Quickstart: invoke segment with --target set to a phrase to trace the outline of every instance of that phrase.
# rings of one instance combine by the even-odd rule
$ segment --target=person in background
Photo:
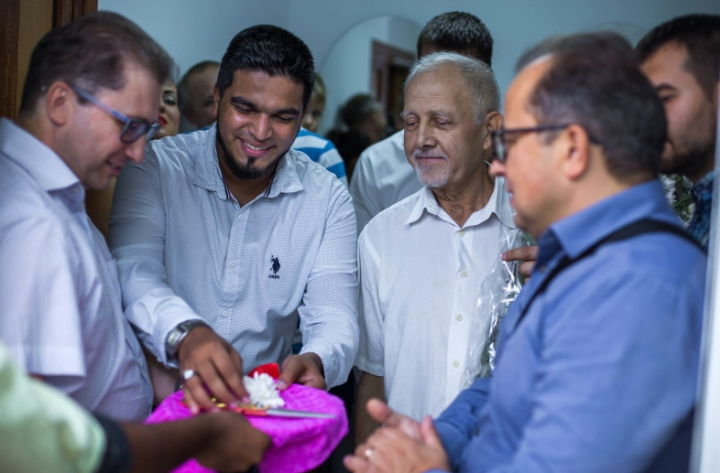
[[[688,231],[707,249],[709,241],[713,187],[715,174],[714,167],[717,138],[717,122],[719,101],[720,67],[720,15],[689,15],[671,20],[654,28],[640,41],[636,47],[643,71],[655,87],[663,102],[668,120],[668,137],[662,159],[662,172],[672,174],[682,174],[694,183],[691,193],[696,208],[688,225]]]
[[[364,133],[372,145],[385,138],[385,134],[386,118],[381,106],[374,98],[367,94],[356,94],[348,99],[341,109],[340,114],[342,120],[346,127],[341,130],[346,131],[358,131]],[[332,141],[337,131],[332,131],[327,135]]]
[[[145,346],[166,366],[179,367],[184,381],[184,397],[193,411],[214,407],[208,391],[227,404],[248,399],[241,376],[257,366],[270,362],[283,363],[278,385],[281,389],[295,382],[319,388],[332,387],[345,381],[354,361],[358,344],[357,303],[356,229],[351,199],[345,186],[321,166],[292,148],[313,89],[314,67],[310,50],[299,38],[284,29],[261,24],[236,34],[222,59],[215,92],[219,120],[207,130],[177,135],[147,144],[144,163],[126,167],[118,178],[110,226],[110,245],[117,261],[127,317],[133,322]],[[291,355],[291,345],[299,321],[304,343],[299,355]]]
[[[303,118],[302,127],[310,132],[317,133],[321,121],[324,113],[326,102],[326,87],[321,75],[316,72],[314,86],[307,112]]]
[[[436,472],[441,471],[522,473],[543,471],[640,473],[687,471],[689,467],[693,409],[696,399],[704,301],[706,257],[701,247],[687,234],[669,205],[658,177],[667,128],[662,102],[640,69],[634,51],[627,41],[614,33],[588,33],[545,40],[520,57],[517,75],[506,94],[504,127],[493,135],[497,155],[490,168],[493,176],[505,177],[517,226],[540,240],[540,257],[532,277],[513,304],[500,327],[496,365],[492,378],[480,378],[433,422],[428,416],[420,423],[393,411],[376,399],[367,405],[372,417],[384,425],[345,462],[353,472]]]
[[[217,118],[217,104],[214,98],[214,89],[220,67],[218,61],[207,60],[196,64],[187,71],[178,84],[178,98],[183,121],[181,128],[181,132],[200,130],[213,124]]]
[[[491,133],[501,127],[500,93],[491,69],[481,61],[457,54],[443,52],[425,56],[411,69],[405,88],[405,109],[402,114],[405,123],[404,144],[407,156],[424,188],[379,214],[365,227],[358,241],[359,269],[361,284],[359,315],[361,339],[356,365],[362,372],[358,387],[358,408],[356,412],[356,442],[362,442],[377,426],[363,408],[370,398],[387,400],[390,407],[419,421],[427,414],[438,416],[460,392],[468,346],[482,345],[483,339],[469,339],[471,321],[477,304],[478,291],[500,253],[501,242],[509,230],[514,230],[513,215],[503,179],[494,179],[489,175],[487,162],[492,160],[493,151]]]
[[[380,212],[421,189],[422,185],[404,153],[404,132],[400,131],[368,148],[359,158],[350,190],[355,208],[359,234],[368,222]],[[417,44],[418,59],[432,53],[441,51],[454,52],[478,59],[491,66],[493,47],[493,39],[485,24],[474,15],[464,12],[448,12],[435,17],[428,22],[420,33]]]
[[[243,416],[228,412],[204,414],[182,421],[147,425],[116,422],[104,417],[95,417],[62,393],[40,381],[34,380],[21,373],[12,362],[4,346],[0,343],[0,443],[0,471],[7,472],[38,473],[50,472],[105,473],[131,472],[136,473],[167,472],[189,458],[195,458],[206,467],[221,471],[244,471],[261,460],[264,452],[270,444],[269,437],[253,429]]]
[[[695,209],[686,227],[692,236],[707,249],[709,242],[713,187],[715,173],[714,166],[717,138],[718,96],[720,60],[720,15],[688,15],[671,20],[654,28],[635,46],[644,73],[655,87],[664,105],[668,123],[668,134],[661,164],[662,173],[683,175],[694,183],[691,194]],[[519,268],[526,277],[531,274],[537,254],[537,246],[509,250],[503,257],[508,261],[523,261]]]
[[[348,181],[352,180],[352,175],[358,159],[362,152],[372,144],[370,138],[363,132],[355,129],[337,133],[333,135],[336,142],[337,149],[343,161],[347,171]]]
[[[333,174],[347,187],[348,181],[345,164],[333,142],[316,133],[325,108],[326,90],[324,82],[319,74],[315,72],[315,82],[307,111],[303,118],[302,125],[291,148],[306,154],[311,160],[320,164]]]

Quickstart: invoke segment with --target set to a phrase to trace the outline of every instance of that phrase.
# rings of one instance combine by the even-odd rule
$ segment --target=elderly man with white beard
[[[423,187],[420,191],[385,210],[371,220],[359,237],[358,254],[361,284],[360,319],[361,337],[356,366],[363,372],[359,383],[356,419],[356,442],[361,443],[377,426],[363,407],[371,397],[386,400],[391,408],[418,420],[428,414],[436,416],[458,395],[468,347],[471,315],[475,309],[479,288],[501,251],[500,240],[507,231],[515,228],[503,180],[489,176],[487,162],[492,160],[491,132],[500,128],[503,119],[499,111],[499,91],[492,70],[480,61],[453,53],[441,52],[424,57],[415,65],[406,82],[403,118],[405,123],[404,150]]]

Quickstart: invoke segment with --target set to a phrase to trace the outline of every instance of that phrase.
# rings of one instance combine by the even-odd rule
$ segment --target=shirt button
[[[461,229],[457,232],[460,237],[464,237],[465,235],[465,231]]]
[[[468,276],[468,272],[465,270],[463,270],[460,274],[461,277],[466,278]]]
[[[458,361],[454,361],[453,363],[453,367],[455,368],[459,368],[460,364]]]
[[[462,314],[458,314],[456,317],[457,322],[458,321],[462,321],[463,319],[463,318]]]
[[[236,265],[236,261],[232,260],[234,261],[230,261],[230,263],[229,263],[231,267],[235,267]]]
[[[229,310],[225,310],[222,312],[222,316],[225,317],[229,317],[231,313],[231,311]]]

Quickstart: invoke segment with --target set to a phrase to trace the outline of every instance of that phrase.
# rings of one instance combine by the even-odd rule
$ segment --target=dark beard
[[[673,156],[670,162],[663,162],[661,172],[668,174],[678,174],[686,176],[690,176],[698,174],[711,164],[714,160],[715,154],[715,144],[714,142],[708,146],[702,147],[694,147],[681,154]]]
[[[256,180],[264,177],[274,171],[280,160],[284,157],[287,152],[281,153],[277,158],[262,169],[251,169],[256,160],[255,158],[248,157],[248,161],[246,165],[239,164],[232,156],[220,134],[219,130],[216,131],[216,140],[222,151],[224,161],[227,166],[235,177],[240,180]]]

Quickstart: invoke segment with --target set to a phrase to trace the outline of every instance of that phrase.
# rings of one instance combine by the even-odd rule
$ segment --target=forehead
[[[466,81],[453,65],[444,65],[437,69],[415,76],[409,84],[405,93],[405,110],[418,113],[429,110],[441,110],[447,112],[459,112],[472,109],[472,105],[468,99],[467,86]]]
[[[654,86],[657,86],[664,82],[670,82],[682,78],[688,79],[692,75],[686,70],[686,65],[688,58],[686,47],[674,41],[663,46],[650,56],[641,66],[642,70]]]
[[[152,122],[157,118],[157,101],[162,89],[161,85],[147,69],[135,63],[128,63],[125,67],[123,72],[126,79],[125,84],[120,90],[102,89],[96,93],[96,97],[105,104],[130,117],[139,118]]]
[[[535,119],[527,107],[528,101],[538,82],[544,75],[550,67],[552,62],[550,57],[546,56],[538,59],[521,70],[511,84],[506,95],[504,111],[505,111],[505,126],[508,128],[513,128],[521,126],[528,126],[535,123]]]
[[[219,67],[216,66],[212,66],[195,73],[190,77],[189,82],[190,87],[203,88],[213,87],[216,83],[219,70]]]
[[[249,70],[238,70],[234,73],[232,82],[224,93],[229,97],[240,96],[258,106],[270,109],[294,107],[302,110],[302,104],[304,88],[304,84],[297,82],[285,76],[279,75],[272,76],[263,71]]]

